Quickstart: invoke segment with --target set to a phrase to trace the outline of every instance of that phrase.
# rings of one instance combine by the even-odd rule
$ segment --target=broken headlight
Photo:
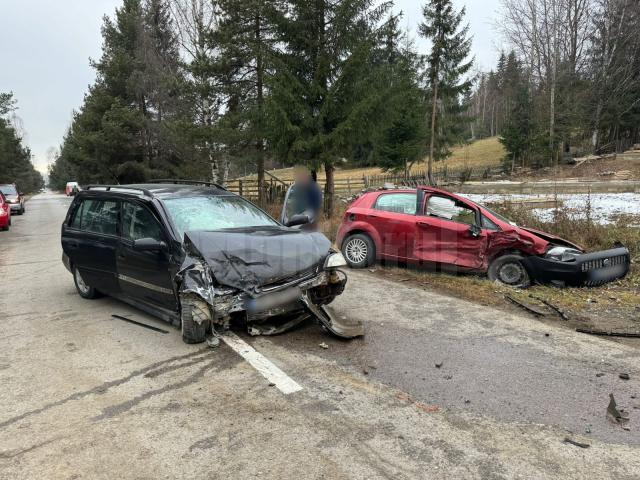
[[[582,255],[582,252],[573,248],[561,246],[554,246],[547,251],[545,257],[554,260],[564,262],[570,262],[575,260],[577,256]]]
[[[329,255],[326,259],[324,265],[324,269],[329,269],[343,267],[347,265],[346,261],[341,252],[337,252]]]

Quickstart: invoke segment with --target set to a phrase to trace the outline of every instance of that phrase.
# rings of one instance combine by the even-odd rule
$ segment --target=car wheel
[[[211,321],[211,317],[208,306],[205,302],[192,296],[185,296],[181,298],[181,313],[182,335],[183,341],[188,344],[195,344],[205,342],[207,329]]]
[[[89,299],[96,299],[99,295],[98,291],[94,288],[88,285],[84,280],[79,270],[75,266],[73,270],[74,281],[77,291],[82,298]]]
[[[355,234],[348,237],[343,243],[342,248],[342,252],[348,264],[352,268],[364,268],[374,264],[376,258],[375,245],[371,238],[365,234]]]
[[[488,271],[488,276],[490,280],[499,282],[512,287],[519,288],[525,288],[531,285],[530,277],[526,269],[522,263],[523,256],[515,254],[508,254],[494,259],[490,265]]]

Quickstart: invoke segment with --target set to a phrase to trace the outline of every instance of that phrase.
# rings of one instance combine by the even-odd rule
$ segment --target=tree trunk
[[[549,144],[551,159],[551,165],[555,165],[555,151],[554,147],[555,121],[555,104],[556,82],[555,75],[556,77],[555,67],[554,65],[552,73],[552,79],[550,87],[550,103]]]
[[[261,45],[262,40],[261,35],[261,18],[259,12],[255,17],[255,38],[257,47],[256,64],[257,94],[258,116],[258,127],[257,129],[259,137],[256,143],[257,157],[257,171],[259,196],[258,200],[260,206],[264,206],[266,202],[265,199],[265,183],[264,160],[264,141],[262,137],[262,114],[264,99],[263,95],[264,83],[264,69]]]
[[[435,80],[434,81],[432,105],[431,120],[431,133],[429,154],[427,168],[427,174],[429,185],[433,186],[437,185],[433,176],[433,167],[435,144],[435,133],[436,131],[435,126],[437,114],[438,86],[438,81],[437,79],[438,73],[436,69],[436,73],[434,76]]]
[[[326,179],[324,197],[324,206],[325,214],[328,218],[332,218],[333,214],[334,206],[334,173],[335,167],[329,162],[325,162],[324,166],[325,170]]]

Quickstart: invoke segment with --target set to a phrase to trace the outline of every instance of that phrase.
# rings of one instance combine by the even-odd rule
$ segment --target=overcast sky
[[[71,119],[72,111],[80,107],[85,93],[95,74],[89,63],[89,58],[99,58],[101,49],[100,29],[103,15],[111,15],[122,0],[0,0],[0,92],[13,91],[18,102],[18,115],[22,120],[26,142],[33,152],[35,167],[45,173],[47,164],[46,152],[51,147],[59,146]],[[496,34],[492,25],[500,0],[454,0],[459,8],[465,4],[473,38],[473,53],[480,68],[488,69],[494,65],[497,57]],[[413,33],[421,18],[421,2],[416,0],[396,0],[396,9],[405,12],[404,23]],[[425,49],[425,44],[416,38],[418,47]]]

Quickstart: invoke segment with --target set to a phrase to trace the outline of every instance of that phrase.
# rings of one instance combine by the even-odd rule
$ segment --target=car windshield
[[[517,226],[517,224],[516,223],[497,213],[491,209],[484,205],[479,205],[479,206],[488,212],[493,216],[499,220],[513,226]]]
[[[181,237],[188,231],[213,231],[232,228],[254,227],[261,226],[277,226],[277,222],[252,204],[240,197],[230,196],[196,196],[198,197],[172,198],[163,201]]]
[[[12,196],[17,195],[17,191],[14,185],[0,185],[0,192],[1,190],[4,195]]]

